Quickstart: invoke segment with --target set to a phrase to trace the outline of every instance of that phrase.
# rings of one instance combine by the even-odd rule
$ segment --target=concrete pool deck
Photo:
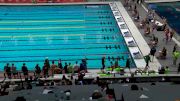
[[[124,7],[123,6],[121,2],[114,2],[114,5],[116,5],[122,16],[124,20],[127,25],[130,32],[131,32],[132,36],[137,44],[137,48],[141,51],[142,55],[145,56],[149,54],[150,50],[150,49],[147,43],[144,39],[143,37],[136,26],[133,21],[128,14],[128,13]],[[149,67],[150,65],[150,70],[153,70],[158,71],[158,69],[161,65],[156,58],[155,58],[153,62],[150,62]],[[143,58],[139,59],[134,59],[135,62],[138,69],[139,68],[144,69],[146,64]],[[133,48],[129,47],[131,48],[129,48],[131,53],[135,51],[137,49]],[[133,69],[132,71],[134,71]],[[125,38],[126,40],[126,37]]]
[[[167,45],[163,40],[164,36],[163,32],[164,33],[163,31],[156,31],[156,29],[154,33],[157,38],[158,36],[159,41],[158,45],[156,49],[157,49],[157,52],[161,50],[165,45],[166,48],[168,53],[167,54],[167,59],[163,60],[164,59],[158,59],[159,63],[163,66],[167,66],[169,67],[172,74],[176,74],[177,73],[177,69],[178,65],[177,66],[173,65],[172,66],[173,60],[172,53],[173,47],[175,43],[178,45],[178,49],[176,50],[179,50],[180,48],[179,48],[180,46],[179,41],[174,38],[173,37],[173,41],[168,42]],[[142,5],[137,4],[137,10],[139,11],[140,17],[141,19],[146,17],[147,11],[146,4],[140,4]],[[146,37],[142,34],[144,34],[144,29],[139,29],[139,30],[141,34],[147,43],[148,41],[149,43],[149,37]],[[155,15],[158,21],[162,21],[162,20],[157,14]],[[135,22],[134,23],[137,27],[139,23]],[[180,59],[178,59],[177,62],[177,64],[180,63]],[[128,14],[131,15],[131,13],[132,12],[128,11]],[[155,55],[158,56],[158,54]],[[127,12],[127,7],[126,10]],[[132,17],[131,18],[132,20]]]

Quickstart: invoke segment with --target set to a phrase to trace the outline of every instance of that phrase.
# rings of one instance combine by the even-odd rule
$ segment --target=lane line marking
[[[31,20],[29,21],[0,21],[0,24],[5,24],[10,23],[8,24],[19,23],[37,23],[50,22],[85,22],[85,20]]]
[[[13,36],[0,36],[0,38],[27,38],[40,37],[44,37],[57,36],[85,36],[85,34],[52,34],[50,35],[27,35]]]

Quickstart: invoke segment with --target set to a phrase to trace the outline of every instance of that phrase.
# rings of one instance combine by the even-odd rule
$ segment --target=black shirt
[[[36,69],[36,73],[41,73],[41,70],[39,66],[36,66],[35,69]]]
[[[58,63],[58,66],[61,70],[63,68],[62,63]]]
[[[22,66],[22,71],[24,72],[28,72],[28,70],[26,66]]]
[[[4,66],[4,70],[7,72],[11,72],[11,70],[9,66]]]

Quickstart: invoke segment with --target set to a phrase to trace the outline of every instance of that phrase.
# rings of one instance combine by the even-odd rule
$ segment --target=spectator
[[[119,67],[118,58],[116,58],[115,63],[115,68],[118,68]]]
[[[45,62],[46,66],[49,71],[50,68],[50,64],[48,58],[49,57],[46,57]]]
[[[141,21],[138,27],[139,28],[141,29],[145,27],[145,20],[141,20]]]
[[[106,68],[105,67],[105,56],[103,56],[102,59],[102,69]]]
[[[180,64],[179,62],[177,73],[180,73]]]
[[[138,11],[137,13],[134,17],[134,21],[138,21],[137,22],[140,20],[140,16]]]
[[[61,79],[66,81],[67,79],[65,75],[64,75],[61,77],[63,78]]]
[[[149,35],[151,30],[150,29],[149,25],[145,28],[144,33],[145,36]]]
[[[65,61],[65,65],[63,71],[64,69],[64,73],[68,73],[68,68],[67,70],[68,66],[68,65]]]
[[[41,69],[39,65],[40,64],[36,64],[35,69],[36,77],[39,78],[40,77]]]
[[[16,69],[16,67],[13,63],[11,69],[14,77],[15,79],[17,75],[18,78],[18,73]]]
[[[163,67],[159,70],[159,74],[164,74],[165,72],[165,68]]]
[[[135,17],[136,16],[138,12],[136,8],[135,10],[136,6],[133,7],[135,7],[132,12],[132,17]]]
[[[158,38],[154,36],[152,39],[152,41],[151,39],[149,45],[154,46],[154,47],[157,46],[158,42]]]
[[[167,25],[167,21],[166,18],[163,17],[163,21],[161,25],[160,21],[158,24],[157,22],[157,29],[155,30],[160,31],[164,31],[165,30]]]
[[[9,93],[9,92],[5,90],[8,88],[9,88],[9,83],[4,83],[0,85],[0,96],[8,95]]]
[[[80,71],[78,74],[78,80],[81,85],[85,84],[84,83],[84,79],[85,73],[84,71]]]
[[[152,56],[152,61],[153,61],[156,51],[156,50],[155,46],[153,46],[150,51],[150,55]]]
[[[54,76],[55,69],[57,68],[57,65],[55,65],[54,60],[52,61],[51,70],[52,76]]]
[[[176,51],[174,52],[173,53],[173,65],[176,65],[176,63],[180,55],[180,52]]]
[[[48,74],[48,68],[46,64],[47,63],[44,63],[43,70],[43,74],[46,79],[49,75]]]
[[[25,101],[27,100],[23,97],[18,97],[14,100],[17,101]]]
[[[169,32],[170,34],[169,28],[166,28],[164,32],[165,32],[164,36],[165,34],[165,38],[163,40],[165,39],[167,44],[168,40],[169,40]]]
[[[163,51],[159,51],[159,58],[164,59],[166,59],[167,51],[167,50],[164,46],[162,50]]]
[[[129,57],[126,61],[126,68],[130,69],[130,60]]]
[[[112,71],[114,70],[115,66],[112,61],[110,62],[111,66],[110,67]]]
[[[80,65],[80,71],[86,71],[87,73],[87,64],[85,59],[82,59],[82,63]]]
[[[151,32],[154,33],[154,31],[156,28],[157,27],[155,21],[157,20],[154,19],[152,23],[152,28]]]
[[[169,72],[170,71],[168,66],[166,66],[165,70],[165,74],[168,74]]]
[[[173,36],[174,36],[175,32],[174,30],[171,30],[169,34],[169,38],[170,36],[169,40],[171,41]]]
[[[97,90],[95,90],[92,95],[92,99],[97,99],[102,98],[102,94]]]
[[[28,69],[25,63],[23,63],[22,70],[23,73],[25,78],[28,78]]]
[[[156,23],[156,30],[159,31],[163,31],[167,28],[166,27],[167,24]]]
[[[78,61],[75,61],[77,62],[73,65],[74,73],[78,73],[80,68],[79,64],[78,66]]]
[[[10,80],[11,78],[11,69],[9,65],[9,63],[7,63],[5,67],[4,65],[4,70],[6,75],[7,75]]]
[[[178,46],[177,45],[176,43],[173,48],[173,52],[172,53],[176,51]]]
[[[149,10],[147,16],[149,22],[151,22],[154,18],[154,12],[151,10]]]
[[[144,58],[146,63],[146,67],[144,68],[148,68],[149,66],[149,62],[151,61],[150,56],[150,54],[146,55]]]
[[[73,67],[69,61],[69,64],[67,68],[68,69],[68,73],[73,73]]]
[[[58,68],[63,69],[62,63],[60,58],[59,60],[58,63]]]

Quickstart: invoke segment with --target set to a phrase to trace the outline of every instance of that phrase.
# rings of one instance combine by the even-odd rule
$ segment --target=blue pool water
[[[77,60],[80,64],[82,58],[87,58],[87,63],[88,68],[92,69],[96,68],[101,68],[101,59],[104,55],[106,58],[106,66],[110,66],[110,61],[114,62],[113,59],[114,58],[120,57],[119,64],[120,66],[124,67],[126,63],[126,59],[129,58],[131,59],[131,67],[136,67],[131,57],[128,49],[123,38],[115,20],[112,12],[109,5],[68,5],[64,6],[0,6],[0,66],[0,70],[3,70],[3,66],[7,63],[15,63],[17,69],[21,69],[22,63],[26,63],[27,66],[31,71],[38,62],[42,68],[46,56],[50,61],[55,60],[56,65],[59,58],[63,61],[63,65],[66,61],[67,63],[71,62],[73,65]],[[107,58],[110,57],[110,60]]]
[[[170,25],[180,36],[180,2],[172,2],[170,3],[161,3],[149,4],[149,7],[155,10],[158,15],[162,17],[162,16],[167,18],[169,26]]]

